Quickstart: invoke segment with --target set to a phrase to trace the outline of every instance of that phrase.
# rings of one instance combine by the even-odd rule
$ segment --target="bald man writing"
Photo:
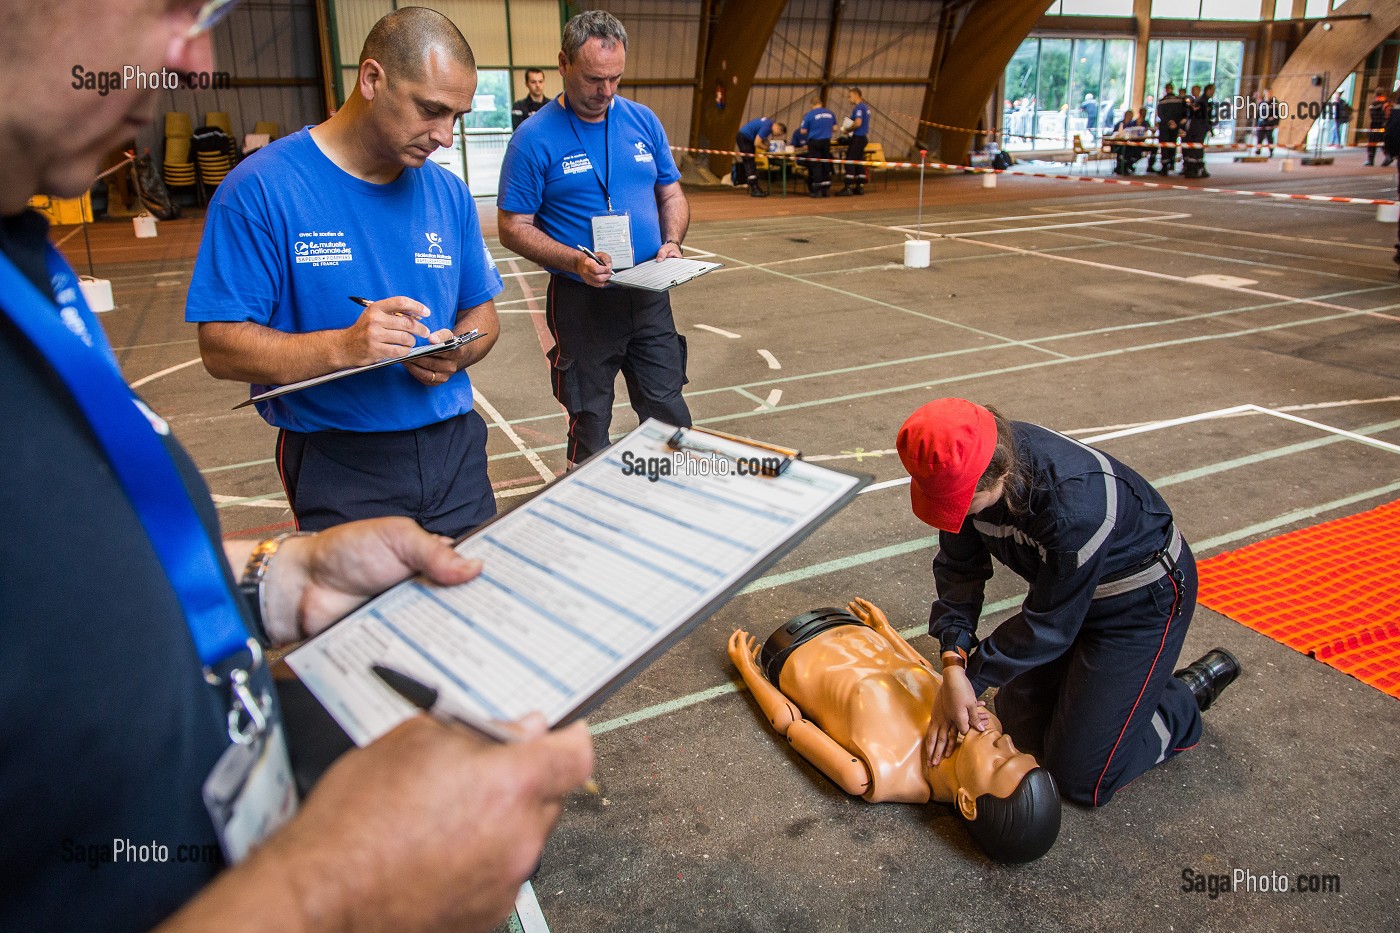
[[[484,337],[457,349],[257,403],[260,415],[278,429],[277,466],[300,530],[317,530],[355,519],[403,514],[439,535],[458,536],[496,514],[486,468],[486,424],[473,407],[473,387],[465,370],[489,352],[500,330],[493,301],[503,284],[482,238],[474,203],[465,183],[428,159],[437,148],[451,144],[455,121],[470,109],[478,78],[471,47],[449,19],[426,8],[404,8],[386,16],[373,27],[361,52],[357,81],[344,106],[326,122],[273,143],[234,169],[211,202],[186,309],[187,320],[198,323],[201,354],[212,376],[250,383],[252,392],[407,353],[416,346],[479,328]],[[363,309],[350,295],[369,299]]]

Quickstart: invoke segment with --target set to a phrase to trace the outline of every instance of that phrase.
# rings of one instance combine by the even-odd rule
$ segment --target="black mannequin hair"
[[[1007,863],[1029,862],[1045,854],[1056,841],[1061,821],[1061,807],[1059,795],[1053,778],[1045,768],[1037,767],[1029,772],[1012,795],[1004,799],[986,793],[976,799],[977,818],[967,822],[969,832],[987,854],[996,861]]]

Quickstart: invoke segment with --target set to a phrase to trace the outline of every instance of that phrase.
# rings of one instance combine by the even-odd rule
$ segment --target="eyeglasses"
[[[206,0],[199,8],[194,23],[187,34],[187,39],[193,39],[209,31],[229,14],[240,0]]]

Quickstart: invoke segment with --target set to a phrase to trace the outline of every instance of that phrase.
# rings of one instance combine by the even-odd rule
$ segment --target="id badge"
[[[251,744],[231,744],[218,761],[203,785],[203,798],[219,838],[225,859],[230,865],[237,864],[255,847],[289,820],[297,812],[298,800],[283,729],[280,720],[270,724]]]
[[[615,211],[592,216],[593,248],[594,253],[607,252],[611,258],[613,269],[618,271],[634,267],[634,258],[629,213],[625,211]]]

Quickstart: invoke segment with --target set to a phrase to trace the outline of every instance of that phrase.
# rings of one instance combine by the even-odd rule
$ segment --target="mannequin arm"
[[[862,797],[870,788],[870,772],[867,765],[833,740],[816,725],[804,719],[791,724],[787,732],[787,737],[793,748],[814,766],[849,794]]]
[[[788,736],[791,725],[803,718],[800,710],[775,686],[769,682],[757,665],[756,658],[760,649],[757,639],[742,630],[735,630],[728,643],[728,653],[732,662],[739,671],[745,683],[774,729],[781,735]]]
[[[882,610],[867,600],[857,597],[848,604],[848,610],[866,625],[882,635],[894,651],[907,660],[920,665],[934,674],[936,680],[941,684],[941,673],[933,667],[930,661],[910,646],[907,642],[892,626]]]

